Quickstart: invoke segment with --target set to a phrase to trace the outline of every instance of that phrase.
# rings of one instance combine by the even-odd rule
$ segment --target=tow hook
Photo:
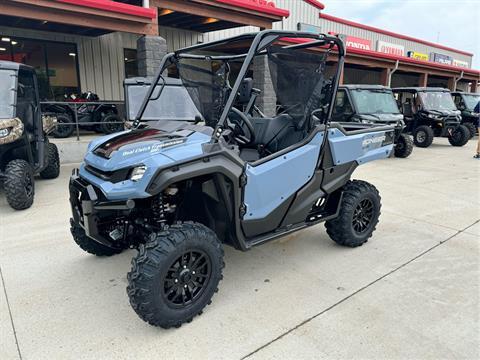
[[[451,135],[452,137],[452,128],[448,128],[447,130],[450,137]]]

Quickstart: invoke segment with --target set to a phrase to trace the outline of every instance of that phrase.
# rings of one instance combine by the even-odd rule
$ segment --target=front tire
[[[413,149],[413,142],[410,136],[406,134],[402,133],[403,134],[400,134],[395,145],[394,149],[394,153],[395,157],[402,158],[406,158],[412,153]]]
[[[452,133],[452,135],[448,137],[449,143],[453,146],[460,147],[466,145],[470,138],[470,132],[467,127],[463,125],[458,125]]]
[[[73,133],[75,129],[75,125],[71,124],[73,122],[69,115],[57,115],[57,123],[56,128],[52,131],[52,135],[56,138],[66,138],[70,137]]]
[[[350,247],[357,247],[363,245],[372,235],[375,229],[379,219],[381,206],[381,199],[377,189],[366,181],[354,180],[347,183],[343,189],[343,196],[338,217],[331,220],[326,221],[325,226],[328,234],[333,241],[340,245]]]
[[[27,161],[18,159],[17,160],[13,160],[8,163],[5,169],[4,184],[4,188],[8,204],[15,210],[23,210],[31,207],[33,203],[35,190],[33,169]]]
[[[430,146],[432,144],[434,136],[434,131],[430,127],[425,125],[421,125],[414,130],[413,137],[415,145],[419,147],[426,148]]]
[[[99,127],[102,132],[106,134],[110,134],[124,130],[124,125],[121,118],[116,114],[114,113],[110,113],[101,119],[102,122]]]
[[[56,145],[51,143],[46,143],[47,158],[47,162],[48,162],[47,166],[39,175],[44,179],[53,179],[58,177],[60,172],[60,161],[59,156],[58,149]]]
[[[463,124],[469,131],[470,133],[470,138],[471,138],[475,137],[477,129],[475,125],[476,124],[474,124],[470,122],[467,122]]]
[[[152,325],[164,328],[179,327],[182,323],[189,322],[197,315],[201,314],[205,306],[211,303],[211,299],[222,277],[223,261],[223,249],[215,233],[210,229],[201,224],[195,223],[182,223],[171,226],[163,231],[153,234],[148,241],[140,246],[137,256],[132,259],[132,269],[127,276],[128,284],[127,291],[131,305],[140,318]]]
[[[112,256],[120,253],[124,250],[121,248],[112,248],[99,243],[91,238],[87,236],[83,228],[77,224],[71,218],[71,233],[75,242],[80,248],[86,252],[100,257],[103,256]]]

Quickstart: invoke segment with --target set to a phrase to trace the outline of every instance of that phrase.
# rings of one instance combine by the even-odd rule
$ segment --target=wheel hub
[[[353,229],[358,233],[363,233],[369,228],[373,218],[374,214],[374,209],[373,202],[369,199],[364,199],[359,203],[354,211],[352,222]]]

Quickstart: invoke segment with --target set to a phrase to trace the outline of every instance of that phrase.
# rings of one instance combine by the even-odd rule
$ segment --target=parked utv
[[[97,94],[91,92],[87,92],[77,96],[72,95],[66,97],[65,101],[73,103],[71,105],[47,104],[43,106],[43,110],[47,112],[51,112],[55,111],[58,119],[58,124],[52,135],[57,138],[66,138],[72,135],[76,127],[75,122],[77,117],[80,129],[90,130],[108,134],[114,133],[123,130],[123,122],[118,113],[117,107],[112,104],[102,104]],[[95,104],[82,104],[84,103],[97,103]],[[75,117],[75,110],[77,114]]]
[[[378,85],[341,85],[338,90],[332,115],[332,120],[340,122],[364,123],[395,126],[394,155],[400,158],[406,158],[413,152],[413,142],[410,136],[403,132],[405,126],[402,115],[399,110],[392,92],[390,88]]]
[[[19,210],[28,208],[33,204],[35,191],[34,176],[38,174],[43,178],[50,179],[58,177],[60,168],[59,157],[57,147],[53,144],[49,143],[46,132],[52,128],[52,117],[43,118],[40,111],[37,79],[34,69],[26,65],[4,61],[0,61],[0,179],[3,183],[4,190],[8,204],[14,209]]]
[[[479,126],[480,114],[479,104],[480,102],[480,94],[478,93],[452,92],[452,96],[455,104],[458,110],[461,111],[461,115],[462,119],[461,123],[469,129],[470,133],[470,137],[474,137],[476,135],[478,126]]]
[[[463,146],[468,142],[470,135],[468,128],[461,124],[461,116],[453,101],[449,90],[441,88],[415,87],[406,88],[393,88],[392,90],[403,115],[406,126],[405,132],[413,135],[414,144],[419,147],[429,147],[432,143],[434,137],[447,137],[452,146]]]
[[[85,251],[100,256],[115,255],[130,247],[139,248],[129,273],[127,291],[132,307],[141,318],[150,324],[166,328],[179,326],[201,313],[217,290],[224,265],[222,243],[243,251],[324,221],[329,236],[338,244],[351,247],[362,246],[372,235],[380,215],[380,197],[376,187],[364,181],[349,179],[358,165],[377,159],[387,158],[393,150],[394,127],[371,124],[349,124],[329,123],[345,53],[342,41],[336,37],[314,33],[267,30],[261,32],[193,46],[166,55],[138,111],[134,129],[94,140],[89,146],[84,162],[70,178],[71,230],[75,242]],[[253,117],[233,106],[242,88],[248,88],[246,77],[256,56],[267,63],[276,97],[285,112],[269,117]],[[169,80],[163,76],[167,71],[177,74],[199,113],[188,114],[194,119],[202,117],[207,124],[216,123],[216,128],[184,121],[169,121],[185,117],[184,109],[180,106],[165,119],[160,105]],[[327,75],[326,65],[333,55],[339,59],[331,75]],[[230,70],[233,62],[240,63],[240,71],[234,75]],[[302,40],[300,44],[290,45],[294,38]],[[252,89],[252,97],[259,95]]]

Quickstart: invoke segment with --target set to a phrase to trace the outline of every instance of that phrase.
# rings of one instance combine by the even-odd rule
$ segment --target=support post
[[[428,83],[428,73],[421,73],[420,76],[419,80],[419,84],[417,84],[421,87],[427,87]]]
[[[154,76],[157,70],[160,65],[163,56],[167,54],[167,44],[165,39],[159,36],[146,35],[141,37],[137,41],[137,58],[138,70],[139,76],[145,77],[149,77]]]
[[[268,64],[268,60],[266,56],[256,56],[253,61],[253,86],[261,91],[260,95],[257,98],[256,104],[263,113],[268,117],[272,117],[276,115],[276,105],[277,101],[276,94],[274,90],[269,68]]]

